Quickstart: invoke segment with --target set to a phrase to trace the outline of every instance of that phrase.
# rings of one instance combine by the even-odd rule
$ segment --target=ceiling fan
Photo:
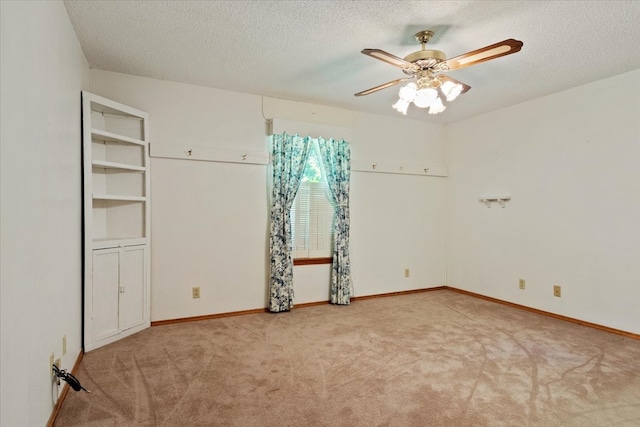
[[[430,29],[415,34],[415,38],[422,46],[421,50],[408,55],[403,59],[379,49],[362,49],[362,53],[400,68],[408,77],[397,79],[369,89],[356,93],[355,96],[364,96],[401,83],[410,82],[400,89],[398,102],[392,107],[405,115],[410,102],[420,108],[429,108],[429,114],[435,114],[442,112],[447,107],[442,103],[441,94],[448,102],[452,101],[459,95],[468,91],[471,87],[448,76],[443,73],[459,69],[518,52],[524,43],[514,39],[508,39],[446,60],[445,52],[437,50],[426,50],[425,46],[434,34]]]

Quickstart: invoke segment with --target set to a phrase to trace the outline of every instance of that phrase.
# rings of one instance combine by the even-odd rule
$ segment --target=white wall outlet
[[[193,287],[192,290],[192,296],[194,299],[199,298],[200,298],[200,287]]]
[[[404,273],[404,277],[406,278],[410,277],[410,270],[409,268],[405,268]]]
[[[519,279],[519,289],[524,290],[525,290],[526,284],[525,279]]]

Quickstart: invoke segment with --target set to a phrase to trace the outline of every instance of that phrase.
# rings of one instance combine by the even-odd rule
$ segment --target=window
[[[324,258],[332,256],[333,244],[334,207],[328,196],[328,190],[325,177],[322,169],[317,144],[313,143],[311,147],[301,184],[291,209],[292,247],[293,259],[303,259]]]

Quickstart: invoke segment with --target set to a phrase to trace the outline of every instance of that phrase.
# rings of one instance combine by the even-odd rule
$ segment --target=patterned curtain
[[[331,303],[345,305],[350,304],[351,288],[351,282],[349,248],[349,231],[350,225],[349,202],[350,174],[350,151],[348,143],[344,141],[325,140],[318,137],[318,144],[325,174],[333,203],[335,207],[335,226],[333,260],[330,293]]]
[[[284,133],[280,135],[272,135],[272,200],[270,234],[270,294],[269,311],[274,312],[289,311],[293,306],[293,264],[291,256],[291,235],[290,210],[299,187],[309,153],[310,138],[303,138],[296,135],[292,137]]]

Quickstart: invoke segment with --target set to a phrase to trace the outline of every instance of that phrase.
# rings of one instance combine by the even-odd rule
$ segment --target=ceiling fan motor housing
[[[413,63],[419,66],[423,70],[431,67],[438,63],[446,60],[446,56],[445,53],[439,50],[419,50],[421,51],[414,52],[408,55],[404,58],[405,61]]]

